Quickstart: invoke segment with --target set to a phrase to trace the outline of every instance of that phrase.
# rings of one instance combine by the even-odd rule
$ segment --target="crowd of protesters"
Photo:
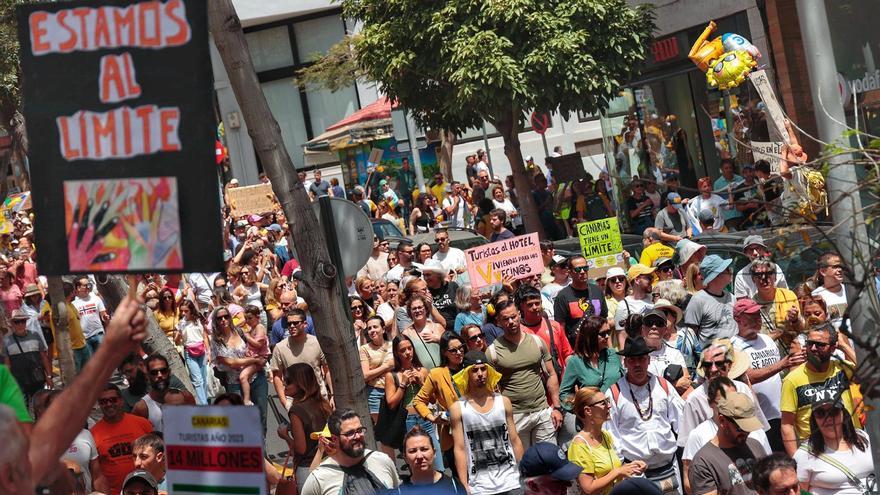
[[[78,378],[56,391],[58,346],[44,279],[38,275],[30,215],[13,218],[13,233],[0,236],[0,291],[6,323],[0,381],[0,493],[32,493],[37,484],[54,493],[156,494],[167,491],[162,412],[167,404],[257,406],[265,432],[269,400],[277,400],[288,420],[275,432],[289,447],[291,462],[282,472],[266,460],[267,483],[280,493],[326,494],[419,493],[522,494],[605,493],[726,494],[770,493],[861,494],[873,487],[873,466],[861,392],[854,378],[855,350],[845,334],[847,299],[842,258],[832,251],[822,255],[810,280],[793,280],[774,261],[771,249],[760,235],[745,236],[741,247],[750,262],[734,273],[732,260],[708,253],[697,232],[762,225],[735,200],[740,182],[729,163],[716,183],[700,180],[700,195],[684,202],[671,175],[662,191],[655,182],[636,181],[626,207],[634,230],[644,235],[644,248],[620,266],[599,270],[581,256],[558,256],[550,239],[540,243],[545,272],[478,290],[469,284],[464,253],[451,245],[450,230],[473,226],[492,241],[523,233],[514,188],[489,176],[485,153],[468,158],[468,182],[449,182],[437,173],[424,195],[397,194],[386,178],[348,192],[316,175],[306,186],[310,195],[348,197],[370,215],[399,224],[403,232],[433,234],[433,245],[375,238],[369,260],[357,275],[346,280],[353,347],[359,353],[369,417],[335,405],[333,382],[308,301],[297,292],[302,273],[289,240],[298,241],[281,212],[234,217],[225,208],[226,246],[224,272],[139,276],[136,294],[111,311],[97,290],[94,276],[78,276],[64,283],[69,333]],[[564,237],[573,223],[615,215],[603,177],[560,188],[530,160],[542,223],[550,237]],[[144,355],[140,344],[148,321],[146,310],[180,356]],[[172,373],[169,358],[184,361],[193,392]],[[365,423],[372,422],[378,449],[366,449]],[[569,206],[568,218],[557,218],[560,190]]]

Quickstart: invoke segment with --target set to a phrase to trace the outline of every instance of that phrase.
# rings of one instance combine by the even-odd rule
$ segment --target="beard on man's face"
[[[148,385],[149,384],[147,376],[145,372],[138,370],[133,380],[130,380],[129,385],[129,391],[134,395],[142,395],[146,394]]]

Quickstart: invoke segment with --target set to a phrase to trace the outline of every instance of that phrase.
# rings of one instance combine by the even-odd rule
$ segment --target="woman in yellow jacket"
[[[451,407],[459,398],[459,394],[452,380],[452,376],[461,369],[464,355],[467,349],[465,343],[460,336],[450,331],[446,331],[442,336],[440,342],[440,366],[435,368],[430,371],[421,388],[413,400],[412,404],[421,417],[437,425],[444,464],[448,466],[455,466],[454,459],[454,452],[448,412]]]

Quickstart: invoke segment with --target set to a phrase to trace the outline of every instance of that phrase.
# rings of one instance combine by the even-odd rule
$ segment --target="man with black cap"
[[[610,388],[611,401],[608,428],[614,439],[619,452],[626,462],[640,460],[648,464],[644,476],[652,481],[665,493],[682,493],[680,476],[676,467],[676,432],[680,430],[680,422],[683,403],[675,388],[663,378],[652,375],[649,371],[651,350],[642,336],[627,339],[623,350],[618,352],[624,359],[626,374]]]
[[[660,240],[667,242],[677,242],[683,238],[692,236],[693,232],[683,208],[683,198],[676,192],[668,192],[665,197],[667,205],[656,214],[654,227],[660,231]]]
[[[717,494],[746,495],[755,493],[752,483],[752,468],[757,460],[765,455],[765,451],[758,441],[749,437],[749,433],[759,430],[763,427],[755,414],[756,406],[749,396],[739,392],[729,392],[726,397],[719,399],[717,407],[718,415],[718,433],[695,454],[688,473],[692,495]]]
[[[526,495],[565,495],[572,481],[576,481],[582,470],[581,467],[567,460],[565,453],[556,445],[548,442],[539,442],[529,448],[524,454],[520,463],[520,468]]]
[[[471,494],[506,494],[515,495],[523,493],[517,466],[523,454],[522,446],[513,418],[513,410],[510,400],[494,391],[502,376],[491,365],[485,354],[479,351],[469,351],[464,357],[462,370],[453,377],[454,384],[461,393],[461,398],[449,409],[453,433],[456,474],[460,482],[469,487]]]
[[[737,299],[745,297],[753,298],[757,291],[756,285],[751,275],[751,271],[753,262],[760,258],[770,259],[770,250],[766,245],[762,236],[758,235],[750,235],[745,238],[742,244],[743,251],[750,261],[746,266],[737,273],[734,279],[734,295]],[[781,288],[789,288],[783,272],[780,267],[776,264],[776,287]]]
[[[158,495],[158,484],[156,480],[151,474],[144,470],[135,470],[128,474],[124,481],[121,495]]]

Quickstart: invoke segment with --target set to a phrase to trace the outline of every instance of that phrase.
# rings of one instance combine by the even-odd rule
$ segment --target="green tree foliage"
[[[359,35],[345,35],[343,39],[331,46],[325,54],[317,54],[313,55],[314,63],[298,71],[296,78],[298,84],[305,89],[319,88],[335,92],[353,85],[361,78],[366,76],[363,70],[358,66],[353,44]]]
[[[25,0],[0,0],[0,112],[5,120],[1,123],[4,127],[9,125],[9,120],[20,107],[21,99],[19,78],[20,74],[19,63],[19,47],[17,35],[16,6],[32,2]]]
[[[644,58],[646,45],[653,29],[653,15],[647,7],[632,8],[623,0],[342,0],[345,16],[363,22],[362,32],[354,42],[359,63],[369,77],[379,83],[382,91],[411,110],[421,125],[461,132],[470,127],[478,127],[484,118],[501,132],[518,191],[528,191],[530,183],[523,165],[518,138],[524,122],[524,112],[532,110],[557,110],[566,116],[575,111],[594,112],[601,111]],[[527,230],[542,232],[529,194],[519,194]]]

